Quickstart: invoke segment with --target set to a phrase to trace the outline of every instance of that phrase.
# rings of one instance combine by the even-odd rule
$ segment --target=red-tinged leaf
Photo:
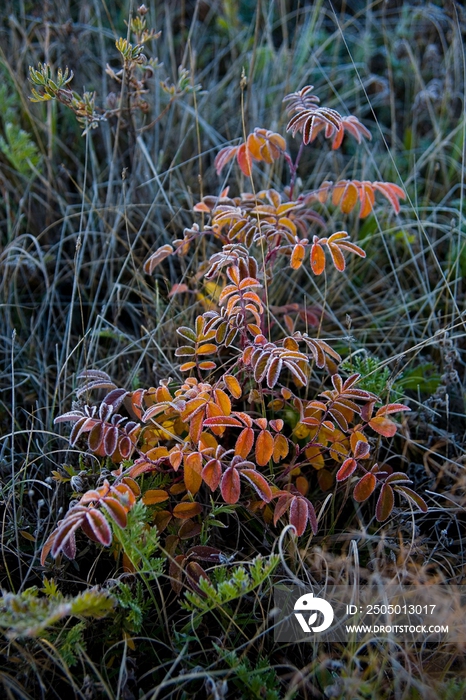
[[[250,177],[252,173],[252,159],[249,154],[247,148],[246,144],[242,144],[238,149],[236,155],[238,164],[241,170],[246,177]]]
[[[88,443],[89,449],[93,452],[97,452],[100,447],[102,443],[104,431],[104,424],[100,421],[90,430],[88,437]]]
[[[290,524],[295,527],[297,536],[301,536],[306,529],[309,517],[308,501],[301,497],[295,496],[292,501],[290,508]]]
[[[117,448],[118,444],[118,430],[116,426],[106,427],[105,434],[103,443],[105,454],[108,456],[112,456],[115,452]]]
[[[328,246],[332,259],[333,263],[335,267],[338,271],[343,272],[346,266],[345,259],[338,245],[329,243]]]
[[[92,420],[94,426],[99,424],[99,420],[93,420],[85,417],[81,417],[74,425],[70,433],[69,442],[71,446],[75,446],[78,439],[83,432],[86,432],[87,425],[89,425],[89,421]],[[55,419],[54,424],[60,422],[58,419]]]
[[[111,405],[115,412],[121,405],[126,397],[131,393],[121,388],[117,388],[109,392],[105,397],[104,402],[109,405]]]
[[[400,210],[399,198],[403,199],[407,198],[405,192],[399,187],[393,183],[378,182],[374,182],[372,185],[374,189],[380,192],[389,200],[392,205],[397,215]]]
[[[293,497],[289,494],[287,494],[279,497],[276,504],[274,512],[274,517],[273,521],[275,526],[280,518],[288,509],[290,505],[291,501]]]
[[[375,475],[371,473],[366,473],[356,485],[353,494],[354,499],[359,502],[362,502],[369,498],[373,492],[376,486],[376,479]]]
[[[337,481],[343,481],[350,477],[353,474],[357,467],[357,463],[355,459],[347,458],[343,463],[337,473],[336,476]]]
[[[355,459],[365,459],[369,456],[370,452],[370,447],[367,442],[362,440],[358,440],[353,450]]]
[[[188,491],[195,495],[198,492],[202,483],[202,458],[199,452],[188,454],[184,462],[184,482]]]
[[[253,486],[256,491],[261,499],[267,503],[272,499],[272,492],[270,487],[267,481],[261,474],[256,471],[252,469],[241,469],[241,476],[245,477],[249,483]]]
[[[411,411],[410,408],[402,404],[391,404],[384,406],[379,409],[376,414],[378,416],[383,416],[403,411]]]
[[[368,422],[371,420],[373,412],[375,401],[370,401],[360,407],[360,413],[361,417],[364,421]]]
[[[311,267],[314,274],[318,275],[322,274],[325,268],[325,253],[323,248],[318,242],[314,242],[311,249],[310,258]]]
[[[235,504],[239,499],[241,488],[238,470],[233,467],[229,467],[224,473],[221,482],[221,494],[226,503]]]
[[[41,566],[44,566],[46,559],[52,548],[56,537],[58,533],[58,530],[54,530],[48,538],[42,548],[40,562]]]
[[[333,139],[332,144],[332,150],[337,150],[341,146],[343,139],[344,133],[344,129],[342,124],[339,129],[336,132]]]
[[[358,445],[358,442],[363,442],[367,443],[367,440],[364,434],[360,431],[356,430],[351,434],[350,439],[350,445],[351,449],[354,453]]]
[[[240,456],[244,459],[246,459],[250,452],[254,443],[254,432],[252,428],[245,427],[241,432],[236,442],[235,447],[235,454]]]
[[[401,482],[412,483],[411,479],[404,473],[400,472],[394,472],[388,476],[385,482],[385,483],[389,483],[391,484]]]
[[[369,421],[369,425],[374,431],[383,436],[389,438],[395,435],[397,430],[397,426],[394,422],[389,419],[382,416],[376,416]]]
[[[427,512],[428,508],[427,504],[421,496],[408,487],[403,485],[397,485],[393,487],[397,492],[404,496],[410,501],[414,502],[415,506],[416,504],[422,512]]]
[[[305,417],[300,420],[300,423],[305,424],[303,425],[317,426],[320,424],[320,420],[318,418],[312,417]]]
[[[278,381],[283,364],[282,358],[278,357],[274,357],[269,363],[266,375],[267,377],[267,386],[272,389]]]
[[[144,493],[142,500],[145,505],[154,505],[165,501],[169,498],[169,494],[165,490],[159,489],[150,489]]]
[[[194,502],[183,502],[176,505],[173,510],[173,514],[175,518],[185,520],[194,517],[198,515],[202,512],[202,507],[200,503]]]
[[[172,519],[172,514],[166,510],[162,510],[155,513],[153,520],[154,525],[160,533],[164,531]]]
[[[202,530],[202,526],[201,524],[190,519],[183,521],[178,532],[178,536],[180,540],[185,540],[193,538],[198,536]]]
[[[122,459],[128,459],[131,455],[134,448],[134,444],[132,440],[131,440],[129,436],[125,435],[119,440],[118,449]],[[136,443],[136,438],[135,441]]]
[[[96,509],[89,509],[86,515],[87,522],[92,531],[93,534],[98,542],[99,542],[104,546],[109,546],[112,541],[112,534],[111,529],[106,519],[102,513]]]
[[[289,444],[287,439],[284,435],[280,434],[276,434],[274,437],[273,460],[276,464],[283,459],[288,455],[289,449]]]
[[[318,524],[316,515],[314,507],[310,501],[306,499],[308,508],[308,515],[309,523],[310,523],[313,534],[316,535],[318,530]]]
[[[117,499],[110,497],[106,497],[101,501],[101,504],[113,520],[120,528],[124,529],[127,524],[127,511],[121,503]]]
[[[393,490],[389,484],[385,483],[382,487],[377,501],[376,510],[376,517],[379,522],[385,521],[390,515],[393,509],[394,505],[394,494]]]
[[[210,213],[210,209],[208,205],[203,202],[200,202],[193,206],[193,211],[197,212],[201,212]],[[219,172],[216,173],[219,174]]]
[[[303,262],[305,255],[305,249],[304,245],[300,244],[296,244],[293,249],[290,259],[290,265],[292,269],[299,269]]]
[[[212,426],[210,427],[217,426],[222,427],[235,426],[242,427],[241,422],[235,418],[231,416],[215,416],[211,418],[207,418],[204,422],[204,426]]]
[[[155,251],[147,260],[144,265],[144,273],[151,274],[158,264],[174,252],[174,250],[172,246],[168,244],[165,244]]]
[[[202,567],[195,561],[190,561],[186,566],[185,570],[189,580],[190,585],[196,593],[202,597],[205,597],[206,595],[198,585],[199,581],[202,579],[210,580],[208,576]]]
[[[187,285],[183,283],[183,284],[179,283],[181,284],[174,284],[171,289],[168,295],[169,298],[177,294],[181,294],[190,291],[188,286]]]
[[[216,490],[221,480],[222,470],[220,461],[216,459],[210,459],[206,464],[202,470],[201,474],[202,478],[212,491]]]
[[[97,490],[93,489],[87,491],[81,498],[79,502],[82,505],[86,505],[92,502],[96,503],[101,500],[102,494]]]
[[[70,538],[74,538],[74,534],[77,529],[82,526],[82,524],[85,518],[85,514],[81,514],[79,518],[71,518],[67,517],[59,527],[54,538],[50,551],[53,557],[56,558],[66,543]]]
[[[182,372],[188,371],[196,367],[196,363],[194,362],[185,362],[187,363],[183,363],[179,368]]]
[[[214,165],[218,176],[221,172],[224,166],[237,154],[238,147],[228,146],[219,151],[214,161]]]
[[[76,556],[76,550],[77,552],[76,543],[75,532],[71,532],[73,533],[63,542],[62,547],[62,551],[65,556],[70,560],[74,560]],[[83,521],[83,531],[86,521]]]
[[[236,378],[232,375],[225,374],[223,378],[227,387],[231,394],[234,398],[239,399],[242,394],[242,390],[240,384]]]
[[[256,441],[255,453],[256,461],[259,466],[263,466],[267,465],[271,458],[273,454],[274,446],[274,442],[272,434],[267,430],[261,430],[258,437]]]

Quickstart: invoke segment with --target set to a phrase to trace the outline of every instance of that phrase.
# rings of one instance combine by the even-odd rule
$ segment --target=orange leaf
[[[202,511],[202,507],[199,503],[195,502],[183,502],[176,505],[173,510],[173,515],[178,519],[188,519],[200,514]]]
[[[371,473],[366,473],[356,485],[353,494],[354,499],[359,502],[364,501],[370,497],[374,490],[376,486],[376,477]]]
[[[241,387],[237,379],[232,375],[226,374],[223,378],[228,389],[233,397],[237,399],[241,398],[242,392]]]
[[[303,476],[299,476],[296,480],[296,487],[301,494],[301,495],[306,496],[306,495],[309,490],[309,483],[307,479]]]
[[[184,480],[187,490],[194,494],[198,492],[202,482],[202,458],[200,453],[196,452],[186,456],[184,463]]]
[[[198,368],[203,371],[205,371],[212,370],[216,368],[216,366],[215,362],[209,361],[204,361],[199,363]]]
[[[289,446],[288,441],[285,436],[281,434],[277,434],[274,438],[273,461],[277,463],[286,457],[289,451]]]
[[[344,257],[340,249],[337,245],[329,243],[328,246],[332,259],[334,265],[338,271],[343,272],[346,265]]]
[[[242,144],[238,149],[236,156],[238,164],[243,173],[246,177],[250,177],[252,173],[252,160],[249,154],[247,149],[246,144]]]
[[[185,372],[183,371],[188,371],[192,369],[196,366],[196,363],[194,362],[186,362],[179,367],[180,371]]]
[[[143,503],[146,505],[154,505],[163,502],[169,498],[167,491],[159,489],[154,490],[150,490],[146,491],[142,499]]]
[[[349,182],[346,187],[342,198],[340,204],[341,211],[344,213],[350,213],[354,208],[357,203],[358,199],[358,189],[353,183]]]
[[[316,240],[312,245],[310,257],[311,267],[314,274],[318,275],[322,274],[325,268],[325,254],[323,249],[321,245]]]
[[[381,435],[385,437],[392,437],[396,434],[397,428],[395,423],[389,419],[382,416],[377,416],[369,421],[369,426],[376,432]]]
[[[237,426],[242,427],[241,422],[235,418],[231,416],[215,416],[217,417],[207,418],[204,422],[204,426]]]
[[[196,355],[206,355],[211,354],[217,352],[218,349],[216,345],[211,343],[207,343],[200,346],[196,349]]]
[[[271,433],[267,430],[261,430],[257,439],[256,444],[255,453],[256,461],[259,466],[265,466],[269,461],[272,456],[274,449],[274,441]]]
[[[301,266],[305,256],[305,247],[301,244],[296,244],[293,249],[290,260],[290,265],[292,269],[299,269]]]
[[[236,442],[235,447],[235,454],[240,456],[244,459],[246,459],[249,453],[252,448],[254,441],[254,431],[250,428],[244,428],[241,432]]]
[[[209,487],[213,491],[217,488],[220,482],[222,473],[221,464],[219,460],[215,459],[210,459],[204,467],[201,473],[202,478]]]
[[[214,393],[216,404],[220,407],[221,411],[221,415],[228,416],[231,412],[231,402],[227,394],[223,390],[219,389],[215,389]]]
[[[377,416],[382,416],[398,412],[405,411],[410,411],[411,409],[405,405],[401,404],[389,404],[382,407],[377,411]]]
[[[202,433],[204,417],[204,412],[202,411],[197,414],[191,419],[189,427],[189,434],[192,441],[197,444],[199,441],[201,433]]]

